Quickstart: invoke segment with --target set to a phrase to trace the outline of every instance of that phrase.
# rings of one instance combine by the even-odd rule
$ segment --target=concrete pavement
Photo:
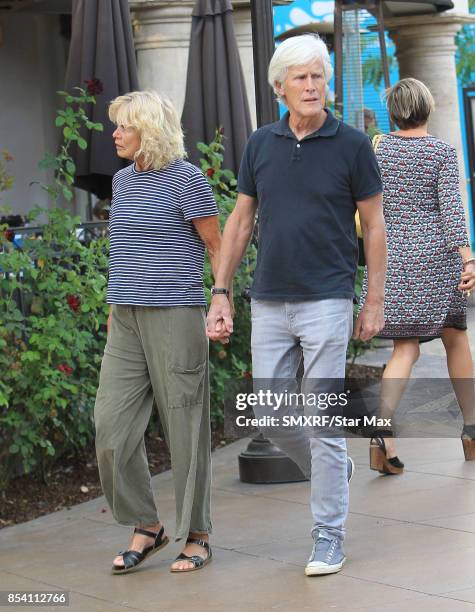
[[[247,485],[238,481],[237,455],[248,441],[239,441],[214,453],[213,506],[213,562],[203,570],[184,575],[169,574],[168,567],[181,548],[174,542],[133,573],[125,576],[113,576],[108,572],[115,553],[126,546],[131,529],[115,524],[102,498],[0,531],[0,590],[67,590],[71,596],[69,610],[84,612],[133,610],[148,611],[185,611],[253,612],[311,610],[315,611],[444,612],[475,610],[475,462],[464,463],[460,439],[401,439],[397,449],[407,468],[403,476],[383,477],[368,469],[368,441],[352,439],[348,445],[358,468],[351,484],[351,500],[346,549],[348,560],[341,573],[333,576],[306,578],[303,569],[311,548],[308,483],[277,485]],[[166,472],[152,479],[163,523],[172,531],[174,518],[171,472]],[[424,346],[419,368],[430,368],[431,376],[443,375],[444,359],[435,342]],[[382,348],[363,359],[367,362],[381,363],[385,356]],[[475,308],[470,310],[472,345],[475,349]]]

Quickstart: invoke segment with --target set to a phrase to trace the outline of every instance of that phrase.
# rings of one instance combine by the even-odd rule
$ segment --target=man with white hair
[[[256,213],[259,209],[259,234],[257,263],[251,295],[253,380],[295,381],[301,357],[304,363],[303,383],[326,385],[330,379],[344,380],[347,344],[354,324],[352,304],[358,251],[354,217],[357,207],[362,225],[368,270],[368,297],[355,325],[354,336],[367,341],[383,327],[384,282],[386,266],[385,228],[382,211],[381,178],[371,143],[365,134],[339,121],[324,105],[332,70],[327,48],[317,35],[304,35],[287,39],[276,49],[269,66],[269,83],[288,111],[280,121],[262,127],[251,135],[244,153],[238,177],[238,199],[224,230],[220,263],[208,318],[208,337],[227,343],[233,330],[232,311],[228,298],[234,273],[243,256],[253,231]],[[348,481],[352,471],[352,463],[347,456],[345,439],[341,435],[322,437],[299,428],[286,435],[270,428],[262,432],[277,441],[278,446],[292,458],[311,481],[311,503],[314,545],[305,571],[308,576],[338,572],[346,560],[343,550],[344,526],[348,511]]]

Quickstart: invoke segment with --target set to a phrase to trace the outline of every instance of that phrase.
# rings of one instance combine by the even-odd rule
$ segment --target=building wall
[[[9,173],[15,177],[13,190],[0,194],[0,205],[10,203],[15,213],[24,214],[36,204],[48,206],[48,199],[39,185],[30,183],[39,181],[45,182],[49,179],[46,173],[37,168],[46,151],[55,152],[58,140],[54,120],[57,101],[56,90],[63,88],[67,47],[60,33],[59,17],[52,15],[16,14],[0,16],[1,39],[0,50],[0,109],[0,150],[6,149],[14,156],[14,161],[8,165]]]

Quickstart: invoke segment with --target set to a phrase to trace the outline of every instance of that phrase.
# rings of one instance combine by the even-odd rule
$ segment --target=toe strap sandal
[[[470,461],[475,460],[475,425],[464,425],[461,436],[465,458],[466,461]]]
[[[207,552],[207,556],[208,557],[204,558],[199,555],[193,555],[189,556],[182,553],[174,560],[177,561],[184,560],[193,563],[193,567],[188,568],[184,569],[178,569],[172,568],[169,570],[173,573],[188,572],[197,570],[202,568],[211,561],[212,557],[212,553],[211,549],[209,545],[206,541],[200,539],[188,538],[186,542],[188,544],[195,544],[204,548]]]
[[[150,538],[154,538],[154,544],[145,548],[141,551],[131,550],[119,551],[118,555],[122,555],[124,565],[119,566],[115,565],[112,566],[112,574],[122,574],[127,573],[141,565],[146,559],[160,550],[168,544],[169,540],[167,536],[163,536],[164,532],[164,528],[163,525],[158,533],[138,528],[134,528],[134,533],[144,535]]]
[[[384,440],[385,437],[393,437],[393,432],[390,430],[379,429],[374,432],[370,442],[370,469],[378,471],[383,474],[399,474],[403,472],[404,464],[398,457],[388,458],[386,447]]]

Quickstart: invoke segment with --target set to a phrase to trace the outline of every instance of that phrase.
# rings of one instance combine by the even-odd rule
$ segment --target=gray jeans
[[[344,379],[347,346],[352,330],[353,321],[351,300],[343,299],[325,299],[327,300],[291,302],[252,300],[252,352],[254,384],[259,387],[266,381],[272,380],[277,385],[289,385],[296,384],[296,375],[302,356],[304,361],[304,373],[302,383],[309,389],[331,379]],[[311,508],[314,525],[312,531],[344,539],[344,526],[348,511],[347,456],[345,438],[336,437],[315,437],[302,427],[298,427],[282,435],[272,428],[261,428],[261,432],[275,442],[300,468],[311,481]]]

